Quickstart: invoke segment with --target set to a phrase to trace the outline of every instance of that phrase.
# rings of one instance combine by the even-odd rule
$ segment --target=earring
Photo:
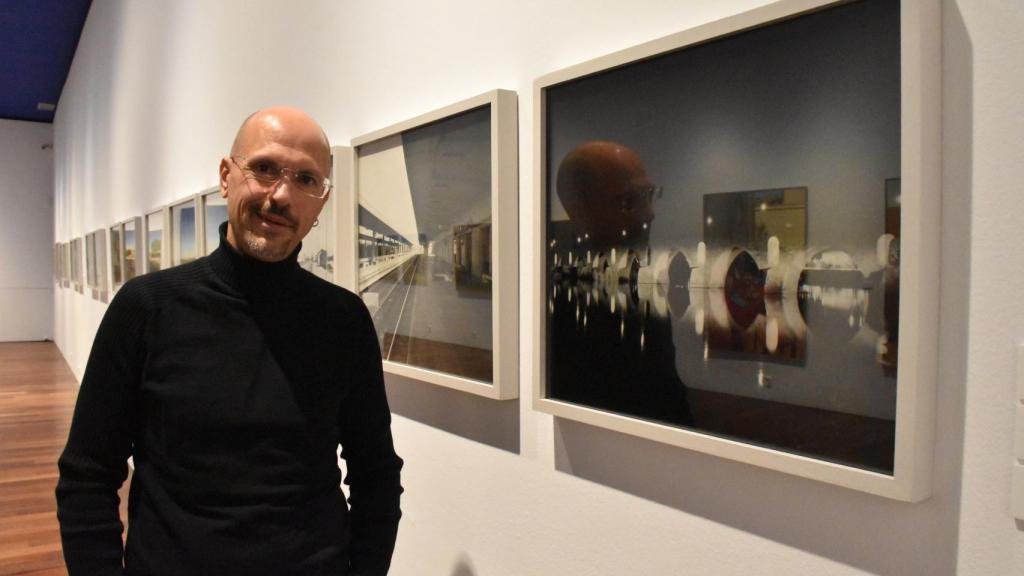
[[[319,224],[319,220],[317,219],[316,218],[313,224],[313,227],[317,227]]]

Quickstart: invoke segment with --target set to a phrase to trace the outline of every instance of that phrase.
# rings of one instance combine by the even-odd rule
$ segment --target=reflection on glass
[[[899,182],[890,177],[900,169],[899,4],[894,2],[855,2],[546,88],[545,101],[547,393],[553,399],[885,473],[892,473],[895,435],[899,248]],[[839,73],[825,53],[846,54]],[[850,84],[848,78],[872,79]]]
[[[122,229],[121,225],[116,225],[110,228],[110,259],[113,285],[115,289],[123,283],[124,279],[122,275],[122,268],[121,264],[122,256],[122,252],[121,239]]]
[[[491,184],[490,109],[488,105],[361,146],[358,161],[359,289],[374,318],[385,359],[489,383],[493,382],[492,357]]]
[[[171,214],[172,222],[171,226],[172,238],[171,265],[175,266],[193,261],[197,258],[196,237],[195,201],[190,201],[171,207]]]
[[[705,256],[710,262],[691,285],[704,291],[701,299],[709,305],[702,331],[709,357],[729,357],[803,363],[806,344],[802,324],[791,326],[784,317],[770,312],[799,306],[797,288],[790,285],[792,279],[799,276],[800,263],[806,251],[807,188],[781,189],[708,194],[703,197],[702,225]]]
[[[147,242],[147,272],[159,271],[162,267],[163,220],[163,212],[156,212],[146,216]]]
[[[135,231],[135,220],[129,220],[123,224],[124,256],[124,281],[127,281],[135,277],[138,273],[136,252],[137,248],[137,243]]]
[[[879,245],[878,260],[885,266],[884,279],[884,323],[885,335],[879,345],[880,362],[885,366],[891,375],[895,376],[897,363],[899,331],[899,281],[901,202],[901,181],[898,177],[885,180],[885,208],[885,233]]]
[[[203,199],[205,214],[205,249],[206,255],[211,254],[219,245],[219,228],[222,223],[227,221],[227,199],[222,197],[219,192],[214,192],[204,196]]]

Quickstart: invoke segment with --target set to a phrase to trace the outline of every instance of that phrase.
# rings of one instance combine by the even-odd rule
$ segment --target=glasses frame
[[[294,186],[306,196],[321,200],[327,197],[334,185],[328,177],[323,177],[321,183],[322,187],[319,195],[312,194],[308,192],[303,191],[301,186],[296,184],[295,177],[297,173],[294,169],[282,167],[276,167],[277,173],[276,177],[272,180],[268,180],[256,175],[248,166],[243,167],[238,160],[245,162],[248,158],[245,156],[230,156],[231,161],[241,172],[245,180],[254,180],[269,187],[276,188],[284,177],[285,173],[289,173],[289,178]]]

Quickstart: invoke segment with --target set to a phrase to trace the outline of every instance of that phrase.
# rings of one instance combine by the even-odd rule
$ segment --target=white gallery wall
[[[552,418],[532,411],[532,292],[536,235],[532,82],[544,73],[764,4],[763,0],[524,1],[375,2],[238,0],[165,2],[101,0],[92,6],[55,119],[55,239],[62,242],[212,186],[239,122],[258,107],[283,103],[303,107],[320,120],[334,144],[497,87],[519,93],[520,193],[520,401],[496,402],[397,378],[388,379],[397,448],[406,461],[402,521],[392,574],[445,576],[751,574],[1024,574],[1024,527],[1009,515],[1014,403],[1014,349],[1024,337],[1024,208],[1019,201],[1024,166],[1024,13],[1017,0],[943,0],[943,178],[940,360],[933,497],[919,504],[905,504]],[[56,294],[54,337],[79,378],[105,305],[65,288]]]
[[[53,126],[49,124],[0,119],[0,203],[4,208],[0,210],[0,342],[37,341],[52,338],[54,317],[53,310],[54,285],[53,266],[54,241],[53,228],[54,201],[53,162]]]

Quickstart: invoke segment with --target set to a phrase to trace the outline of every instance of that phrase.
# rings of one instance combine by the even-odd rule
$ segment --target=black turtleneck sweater
[[[267,264],[240,255],[225,240],[222,225],[220,246],[211,256],[170,269],[141,276],[125,284],[110,304],[96,335],[79,394],[68,442],[59,462],[60,478],[56,493],[65,560],[71,576],[130,575],[375,575],[387,573],[399,521],[400,459],[394,452],[378,344],[369,314],[358,297],[299,268],[295,252],[285,261]],[[127,544],[122,547],[117,490],[127,476],[127,457],[132,456],[135,468],[130,488]],[[341,444],[352,510],[346,504],[336,455]]]

